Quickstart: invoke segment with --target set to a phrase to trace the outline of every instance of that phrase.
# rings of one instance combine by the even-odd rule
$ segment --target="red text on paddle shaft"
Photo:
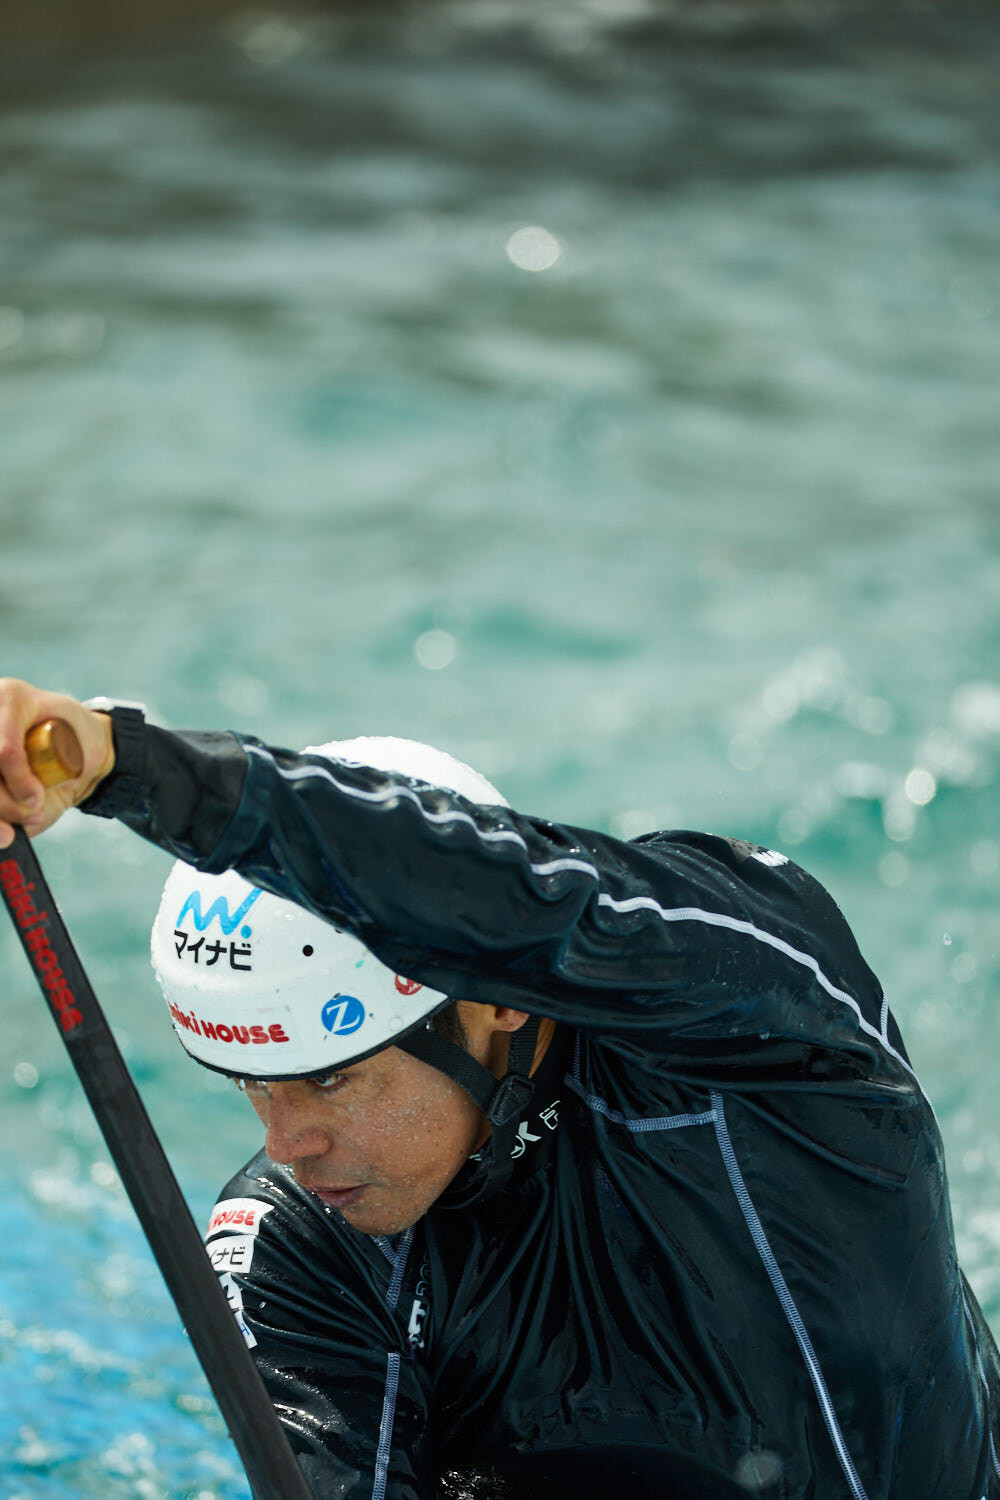
[[[290,1038],[279,1023],[273,1023],[265,1027],[261,1025],[243,1026],[236,1025],[230,1026],[217,1021],[209,1021],[196,1015],[194,1011],[185,1013],[171,1001],[170,1013],[177,1025],[209,1039],[230,1043],[235,1042],[242,1045],[289,1042]]]
[[[25,882],[23,873],[16,859],[0,862],[0,883],[8,906],[20,930],[32,963],[40,976],[64,1031],[71,1032],[84,1021],[75,997],[64,975],[46,929],[49,920],[47,912],[38,912],[31,895],[35,888],[33,883]]]

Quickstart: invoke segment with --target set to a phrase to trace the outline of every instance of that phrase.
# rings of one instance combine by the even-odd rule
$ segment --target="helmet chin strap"
[[[511,1034],[506,1075],[499,1079],[459,1045],[427,1025],[395,1042],[400,1049],[444,1073],[464,1090],[484,1114],[492,1129],[490,1139],[482,1149],[482,1157],[488,1168],[482,1177],[478,1176],[470,1194],[454,1202],[452,1206],[464,1206],[492,1194],[507,1183],[513,1166],[512,1152],[520,1120],[533,1095],[534,1085],[530,1072],[534,1057],[541,1018],[530,1015],[522,1027]]]

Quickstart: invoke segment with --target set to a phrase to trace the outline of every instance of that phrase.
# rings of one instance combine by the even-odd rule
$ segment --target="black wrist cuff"
[[[135,809],[145,796],[146,725],[144,711],[138,706],[114,705],[106,709],[101,708],[96,711],[106,712],[111,719],[115,764],[113,770],[99,785],[93,794],[78,806],[82,812],[111,819],[126,811]]]

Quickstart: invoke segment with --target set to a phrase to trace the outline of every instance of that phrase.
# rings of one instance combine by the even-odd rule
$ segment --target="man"
[[[0,687],[0,847],[17,821],[38,833],[69,805],[118,818],[192,867],[170,876],[153,951],[180,1039],[197,1060],[241,1078],[267,1130],[267,1147],[228,1188],[210,1227],[209,1250],[317,1497],[429,1500],[437,1494],[756,1496],[769,1500],[997,1500],[1000,1357],[956,1262],[939,1135],[879,987],[830,896],[781,855],[734,840],[693,833],[655,833],[630,843],[516,814],[478,787],[470,797],[337,749],[298,756],[233,735],[173,734],[145,725],[138,710],[99,712],[9,680]],[[26,730],[51,715],[68,720],[84,747],[81,776],[41,798],[23,757]]]

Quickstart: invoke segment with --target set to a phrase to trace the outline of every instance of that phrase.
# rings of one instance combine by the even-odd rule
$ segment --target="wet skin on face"
[[[393,1046],[321,1080],[274,1081],[244,1080],[245,1090],[266,1131],[265,1150],[272,1161],[291,1167],[298,1182],[342,1214],[345,1220],[365,1235],[393,1235],[414,1224],[440,1195],[486,1136],[485,1118],[466,1093],[447,1076],[397,1048]],[[506,1007],[463,1004],[461,1011],[470,1052],[499,1076],[504,1072],[509,1033],[524,1023],[525,1014]]]

